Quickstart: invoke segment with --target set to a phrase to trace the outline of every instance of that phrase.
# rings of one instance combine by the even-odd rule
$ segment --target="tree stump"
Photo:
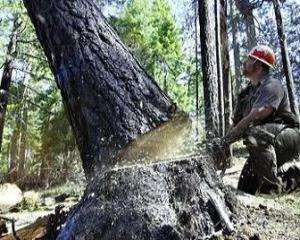
[[[87,188],[83,198],[69,217],[65,227],[57,239],[100,239],[104,240],[119,239],[158,239],[202,239],[221,230],[233,231],[233,226],[231,221],[235,212],[236,200],[220,181],[208,159],[201,157],[191,157],[180,161],[156,162],[152,164],[127,166],[112,169],[103,174],[97,175]]]

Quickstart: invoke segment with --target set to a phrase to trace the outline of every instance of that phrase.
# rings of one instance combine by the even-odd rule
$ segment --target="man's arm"
[[[268,107],[254,108],[252,108],[251,112],[234,126],[228,133],[225,137],[224,140],[229,144],[233,143],[242,138],[242,136],[245,130],[255,121],[264,119],[272,114],[274,110],[273,107],[269,106]]]

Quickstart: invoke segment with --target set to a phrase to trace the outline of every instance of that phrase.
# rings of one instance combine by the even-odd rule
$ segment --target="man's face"
[[[243,62],[243,75],[246,77],[250,78],[254,75],[257,70],[256,65],[255,67],[255,63],[257,60],[253,58],[249,57]]]

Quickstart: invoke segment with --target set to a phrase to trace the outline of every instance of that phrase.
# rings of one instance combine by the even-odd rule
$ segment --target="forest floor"
[[[300,191],[298,192],[280,196],[276,195],[264,195],[254,196],[243,193],[236,190],[239,176],[243,166],[246,160],[244,151],[235,157],[233,167],[227,170],[223,179],[224,183],[235,191],[239,200],[246,208],[247,212],[245,222],[237,227],[238,233],[233,237],[225,237],[212,238],[215,239],[245,239],[286,240],[300,240]],[[37,203],[34,208],[25,209],[17,212],[4,214],[6,217],[16,219],[16,228],[17,230],[30,224],[37,220],[37,218],[42,217],[54,212],[55,207],[59,205],[65,205],[67,209],[76,204],[80,197],[83,187],[76,192],[72,187],[72,192],[69,187],[64,186],[59,188],[51,189],[46,192],[44,191],[39,194],[44,196],[43,204]],[[67,193],[68,197],[59,202],[54,201],[56,197]],[[11,227],[8,223],[8,227],[11,228]]]
[[[243,154],[234,159],[233,167],[227,170],[225,175],[223,178],[224,183],[233,189],[241,203],[247,208],[247,219],[244,224],[240,225],[238,231],[238,237],[229,237],[225,239],[249,239],[256,240],[254,239],[275,240],[300,240],[300,191],[283,195],[259,195],[255,196],[243,193],[236,190],[239,177],[243,166],[246,160],[244,152]]]

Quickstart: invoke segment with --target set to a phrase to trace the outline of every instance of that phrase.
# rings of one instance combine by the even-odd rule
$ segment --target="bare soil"
[[[211,239],[249,239],[253,240],[257,239],[270,240],[300,240],[300,191],[289,194],[279,196],[277,195],[261,195],[255,196],[243,193],[236,190],[239,176],[242,168],[246,160],[246,154],[243,153],[238,155],[234,160],[233,167],[227,170],[223,179],[224,183],[235,191],[239,200],[246,208],[246,218],[241,221],[236,228],[236,233],[232,236],[225,236],[221,234],[211,237]],[[26,211],[15,213],[9,213],[5,215],[7,217],[16,219],[16,228],[17,230],[31,224],[36,221],[38,217],[41,217],[52,213],[56,204],[47,209],[32,211]],[[11,227],[10,224],[8,224],[9,231]],[[73,202],[69,205],[72,205],[76,202]]]
[[[247,219],[237,227],[237,234],[229,237],[219,237],[219,239],[246,239],[285,240],[300,240],[300,191],[284,195],[261,195],[255,196],[243,193],[236,190],[239,176],[246,159],[245,157],[240,156],[234,159],[234,163],[232,168],[228,169],[223,179],[224,183],[232,188],[237,194],[238,198],[247,209]]]

